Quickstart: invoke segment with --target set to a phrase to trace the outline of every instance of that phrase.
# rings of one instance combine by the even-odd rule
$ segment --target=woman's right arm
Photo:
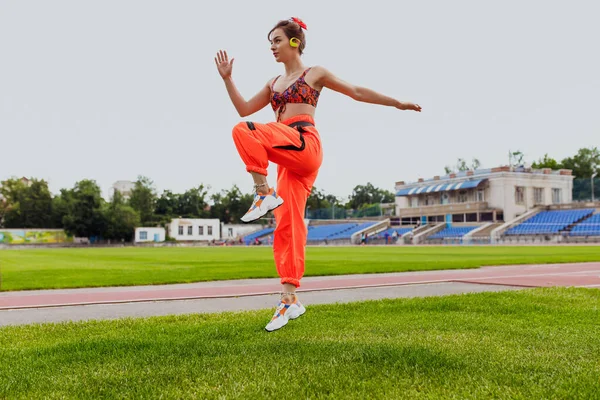
[[[230,98],[240,117],[245,117],[259,111],[270,103],[270,88],[268,83],[252,98],[248,101],[245,100],[239,92],[230,76],[224,80],[226,88]]]
[[[230,98],[240,117],[245,117],[258,111],[268,105],[270,101],[270,87],[268,83],[252,98],[248,101],[245,100],[238,90],[232,78],[232,67],[234,59],[228,60],[228,54],[224,51],[220,51],[215,58],[215,62],[220,75],[223,79]]]

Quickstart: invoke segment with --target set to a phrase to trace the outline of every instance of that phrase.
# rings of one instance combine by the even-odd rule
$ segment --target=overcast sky
[[[392,191],[396,180],[412,181],[443,173],[445,165],[455,164],[457,158],[478,158],[486,168],[508,163],[508,150],[522,150],[530,162],[548,154],[558,159],[575,154],[580,147],[600,146],[600,3],[596,1],[397,1],[304,1],[300,2],[163,0],[45,1],[0,0],[0,179],[24,176],[46,179],[54,193],[84,178],[95,179],[106,194],[116,180],[135,180],[138,175],[150,176],[160,194],[165,188],[179,193],[203,183],[218,191],[236,184],[247,193],[253,185],[232,143],[231,129],[240,119],[231,104],[212,58],[221,47],[235,58],[233,77],[245,99],[249,99],[272,77],[283,73],[283,66],[274,61],[265,35],[278,20],[298,15],[308,25],[305,65],[322,65],[343,79],[400,99],[420,103],[422,114],[358,102],[326,89],[321,95],[315,119],[324,145],[324,162],[315,186],[340,197],[347,197],[355,185],[370,183]],[[270,106],[247,119],[259,122],[274,120]],[[270,167],[271,182],[275,182],[275,166]]]

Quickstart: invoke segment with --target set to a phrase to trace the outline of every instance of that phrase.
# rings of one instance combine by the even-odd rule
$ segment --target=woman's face
[[[293,57],[295,52],[297,52],[297,49],[290,46],[289,39],[281,28],[277,28],[272,32],[271,39],[271,46],[270,48],[276,61],[279,62],[284,62],[288,60]]]

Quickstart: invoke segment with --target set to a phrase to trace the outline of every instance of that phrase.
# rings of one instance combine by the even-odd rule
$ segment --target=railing
[[[372,217],[384,219],[389,217],[388,213],[379,204],[375,204],[361,209],[353,210],[346,209],[342,207],[335,207],[333,206],[328,208],[314,209],[307,207],[305,211],[305,218],[317,220],[334,219],[339,220],[365,218]]]
[[[399,210],[400,217],[411,217],[425,215],[456,213],[461,213],[459,212],[467,213],[485,211],[491,211],[488,206],[488,202],[471,202],[469,203],[456,203],[431,205],[407,208],[403,208]]]

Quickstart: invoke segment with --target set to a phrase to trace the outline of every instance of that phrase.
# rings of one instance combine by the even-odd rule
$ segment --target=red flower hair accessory
[[[301,19],[294,17],[293,17],[289,20],[296,23],[302,28],[302,29],[307,30],[307,26],[306,25]]]

